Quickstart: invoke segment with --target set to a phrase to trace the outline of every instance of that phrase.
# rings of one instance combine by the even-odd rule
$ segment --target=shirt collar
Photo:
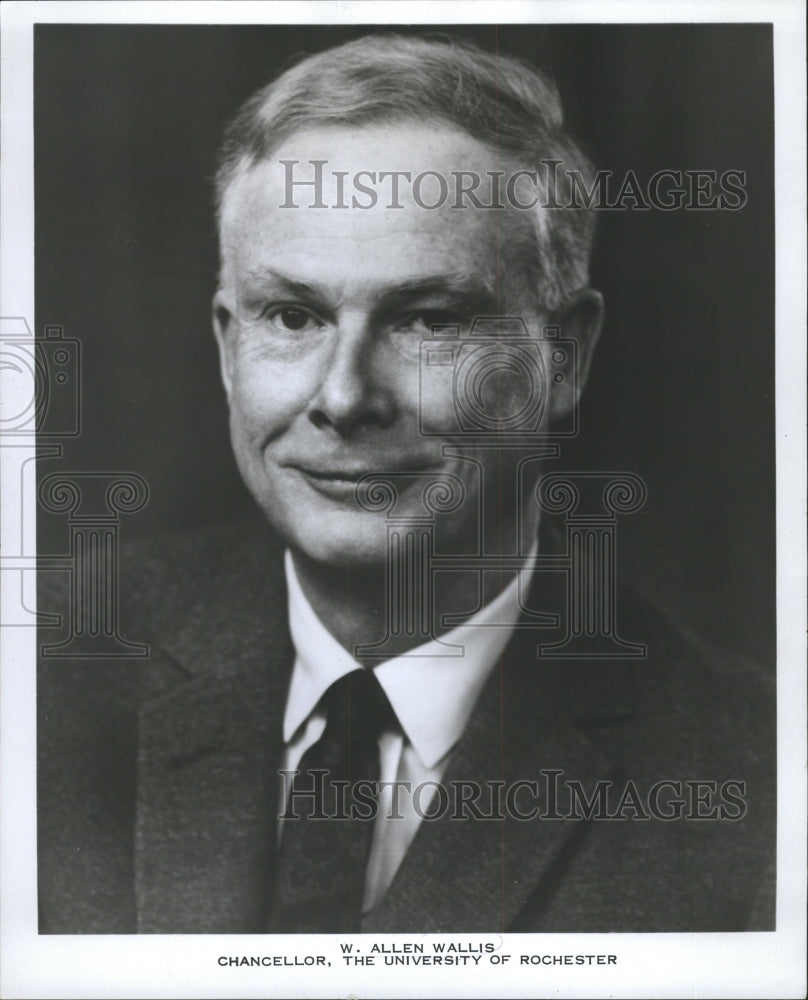
[[[377,666],[375,673],[393,708],[404,733],[424,766],[433,767],[460,738],[482,687],[508,642],[520,614],[520,575],[529,571],[520,571],[511,583],[492,601],[470,619],[447,634]],[[318,618],[304,594],[296,577],[291,555],[287,550],[285,562],[288,589],[290,631],[297,655],[284,717],[284,740],[288,743],[310,715],[329,686],[345,674],[361,666],[333,637]],[[528,585],[523,581],[522,594]]]

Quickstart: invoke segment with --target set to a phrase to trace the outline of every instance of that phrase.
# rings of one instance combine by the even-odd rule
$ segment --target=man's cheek
[[[420,433],[427,437],[435,435],[457,435],[459,428],[457,409],[455,404],[453,382],[451,371],[444,371],[439,373],[429,372],[429,380],[422,379],[419,392],[414,401],[417,412],[417,420]]]
[[[306,406],[305,392],[301,392],[300,382],[281,374],[268,375],[262,372],[248,372],[236,379],[231,397],[231,407],[239,422],[247,432],[266,433],[282,426],[289,421]]]

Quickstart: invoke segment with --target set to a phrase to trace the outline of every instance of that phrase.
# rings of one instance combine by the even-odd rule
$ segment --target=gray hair
[[[514,57],[490,53],[469,42],[443,37],[420,37],[387,34],[366,36],[304,59],[247,99],[227,127],[220,152],[216,181],[216,209],[220,224],[224,194],[240,172],[267,158],[291,133],[320,126],[361,125],[406,120],[435,120],[449,123],[539,175],[539,206],[532,210],[542,305],[552,310],[588,283],[588,265],[594,233],[594,214],[591,208],[570,207],[570,171],[578,172],[588,185],[594,173],[591,163],[563,128],[563,112],[557,88],[542,72]],[[551,161],[559,161],[555,169],[542,169]]]

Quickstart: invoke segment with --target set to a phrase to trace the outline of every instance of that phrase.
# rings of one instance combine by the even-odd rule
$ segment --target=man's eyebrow
[[[497,300],[498,296],[495,289],[487,282],[482,280],[477,276],[468,275],[461,272],[448,272],[446,273],[405,280],[389,287],[384,292],[385,298],[400,299],[413,298],[435,294],[448,294],[458,298]]]
[[[269,267],[249,268],[244,275],[248,284],[259,286],[269,283],[283,288],[291,294],[313,296],[318,294],[317,287],[311,283],[290,277]]]
[[[398,301],[433,295],[448,295],[456,300],[467,300],[470,306],[479,303],[488,307],[498,302],[501,296],[490,284],[479,277],[458,271],[449,271],[443,273],[402,280],[380,288],[380,298],[389,301]],[[269,266],[247,269],[245,276],[248,284],[262,285],[269,284],[282,288],[289,294],[321,298],[326,297],[328,290],[324,285],[321,289],[314,283],[286,275]]]

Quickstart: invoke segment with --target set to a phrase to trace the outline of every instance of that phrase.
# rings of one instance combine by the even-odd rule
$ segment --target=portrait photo
[[[503,977],[501,996],[569,966],[589,979],[560,989],[613,990],[628,961],[621,945],[721,935],[754,941],[785,931],[778,889],[784,830],[777,723],[783,679],[781,428],[775,136],[776,25],[765,20],[688,23],[459,22],[315,23],[33,23],[33,314],[3,313],[3,352],[36,382],[32,405],[4,424],[23,535],[35,528],[35,555],[6,548],[12,625],[36,638],[35,933],[46,948],[114,948],[169,936],[203,951],[220,996],[271,988],[247,977],[283,965],[283,996],[328,995],[329,984],[378,975],[377,995],[398,995],[390,977],[434,977],[441,997],[478,975]]]

